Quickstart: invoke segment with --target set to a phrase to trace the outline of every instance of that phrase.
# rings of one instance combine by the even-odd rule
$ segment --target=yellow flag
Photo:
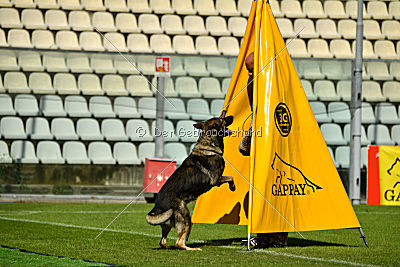
[[[380,205],[396,205],[400,206],[400,147],[396,146],[379,146],[379,174],[381,198]]]
[[[244,39],[225,102],[226,115],[233,115],[236,127],[248,126],[247,117],[250,111],[246,90],[240,92],[247,83],[248,75],[244,65],[245,56],[254,51],[254,90],[253,103],[254,107],[253,132],[250,157],[243,157],[237,149],[242,136],[225,138],[225,154],[226,167],[224,175],[232,175],[237,186],[237,192],[230,192],[227,187],[215,188],[198,199],[193,218],[193,222],[247,224],[251,233],[287,232],[347,228],[355,228],[360,226],[351,205],[309,104],[289,54],[267,1],[259,1],[253,3]]]

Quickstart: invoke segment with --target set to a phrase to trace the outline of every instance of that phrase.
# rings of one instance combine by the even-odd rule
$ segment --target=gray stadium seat
[[[10,156],[8,147],[6,142],[0,140],[0,163],[12,163],[12,158]]]
[[[139,73],[137,69],[136,64],[135,58],[130,56],[125,56],[125,58],[117,56],[118,57],[114,57],[114,65],[116,69],[119,74],[137,74]]]
[[[100,81],[98,76],[94,74],[80,74],[78,78],[78,87],[81,92],[85,95],[102,95],[105,93],[104,92],[100,84]]]
[[[363,124],[367,124],[376,123],[377,121],[375,116],[374,113],[373,109],[370,103],[364,102],[362,104],[361,112],[361,116],[362,122]]]
[[[60,148],[58,143],[54,141],[42,141],[38,143],[37,148],[37,156],[41,163],[44,164],[64,164],[65,162],[61,155],[61,153]]]
[[[154,119],[156,115],[156,99],[153,97],[143,97],[139,99],[138,106],[138,110],[142,117],[146,119]]]
[[[63,144],[63,157],[67,163],[68,164],[90,164],[90,160],[87,156],[87,154],[85,146],[82,142],[76,141],[68,141]]]
[[[154,137],[159,136],[163,136],[164,141],[169,142],[176,142],[179,140],[175,133],[175,131],[174,126],[172,122],[168,120],[164,120],[164,125],[163,130],[161,133],[160,129],[156,129],[156,121],[153,121],[151,126],[152,128],[152,136]]]
[[[40,98],[40,111],[44,116],[49,117],[65,117],[67,113],[64,110],[62,100],[60,96],[54,95],[45,95]]]
[[[330,102],[328,105],[328,113],[329,117],[333,119],[333,122],[338,123],[349,123],[351,118],[350,110],[348,105],[344,102]]]
[[[58,93],[59,94],[64,94],[68,95],[75,94],[79,94],[80,92],[77,87],[76,81],[74,75],[70,73],[56,73],[54,76],[53,80],[54,88]]]
[[[368,147],[361,147],[361,167],[363,168],[367,168],[368,166]]]
[[[300,80],[303,88],[307,97],[308,100],[311,101],[317,100],[317,96],[315,95],[313,91],[311,82],[307,80],[302,80],[304,79]]]
[[[321,72],[320,62],[316,61],[305,60],[301,60],[299,64],[298,63],[300,72],[306,79],[322,79],[326,76]]]
[[[138,158],[136,148],[134,144],[127,142],[119,142],[114,144],[113,151],[113,155],[118,164],[129,165],[140,165],[140,159]]]
[[[333,82],[329,80],[319,80],[314,83],[314,91],[320,100],[325,101],[339,101],[340,99],[336,92],[335,86]]]
[[[131,141],[138,141],[142,142],[147,141],[153,141],[153,138],[150,132],[149,126],[145,120],[139,119],[131,119],[130,121],[129,119],[126,125],[126,132],[128,136]]]
[[[155,145],[154,143],[146,142],[142,142],[144,143],[140,143],[138,149],[138,154],[139,158],[144,165],[145,161],[145,158],[149,157],[150,158],[154,158],[155,152]]]
[[[101,126],[101,130],[102,134],[108,142],[109,141],[128,141],[128,137],[126,136],[124,126],[121,120],[117,119],[106,119],[102,121]]]
[[[104,32],[115,32],[116,30],[114,23],[114,19],[112,14],[107,12],[94,12],[92,15],[92,19],[93,27],[98,29],[99,31]]]
[[[139,75],[130,75],[127,79],[127,89],[132,96],[152,96],[153,94],[152,90],[150,89],[151,85],[149,81],[146,77]],[[154,89],[153,86],[152,89]]]
[[[114,68],[113,63],[111,56],[107,55],[92,55],[90,59],[91,67],[94,71],[96,73],[101,73],[99,74],[108,73],[116,73],[116,69]]]
[[[14,141],[11,145],[11,156],[15,162],[20,163],[35,164],[39,163],[39,162],[35,154],[35,150],[33,144],[29,141]]]
[[[182,142],[196,142],[198,138],[200,135],[200,131],[192,126],[197,122],[190,120],[181,120],[177,122],[176,131],[178,137],[179,137]]]
[[[225,96],[224,95],[221,91],[221,87],[219,82],[217,78],[211,77],[201,77],[199,81],[199,92],[206,98],[222,98]]]
[[[2,137],[6,139],[26,139],[26,135],[23,124],[22,120],[18,117],[11,117],[5,116],[7,117],[2,117],[0,121],[0,132]]]
[[[363,99],[369,102],[382,102],[386,101],[386,99],[383,95],[379,84],[375,81],[363,81],[362,84],[362,95]]]
[[[167,98],[164,103],[164,111],[166,118],[174,120],[185,119],[189,119],[189,115],[187,114],[185,109],[185,105],[182,99],[178,98]]]
[[[368,138],[371,142],[371,144],[376,145],[395,145],[395,142],[391,139],[389,131],[387,126],[386,125],[378,124],[372,124],[368,126],[367,131]]]
[[[116,97],[114,100],[114,111],[118,118],[140,118],[140,114],[139,114],[137,109],[135,100],[131,97]]]
[[[350,72],[348,73],[345,71],[344,62],[340,61],[336,61],[330,60],[328,61],[323,61],[321,65],[322,74],[323,73],[324,73],[328,79],[335,80],[340,80],[349,79],[351,74]]]
[[[89,144],[88,149],[88,155],[91,160],[93,164],[115,164],[116,162],[114,158],[112,156],[111,148],[109,144],[104,142],[93,142]]]
[[[115,113],[113,112],[111,102],[109,98],[108,97],[100,96],[94,96],[90,98],[89,103],[89,109],[93,116],[97,118],[111,118],[115,117]]]
[[[91,114],[88,109],[87,103],[84,97],[80,96],[67,96],[65,99],[65,110],[67,113],[69,117],[89,117],[92,115]]]
[[[338,165],[342,168],[349,168],[350,164],[350,147],[348,146],[340,146],[336,148],[335,153],[335,158]]]
[[[20,67],[21,67],[23,71],[43,71],[44,69],[43,65],[42,64],[40,54],[35,52],[21,52],[18,57],[18,63]]]
[[[48,122],[45,118],[35,117],[33,118],[28,118],[26,122],[26,133],[29,138],[39,140],[49,140],[53,139],[53,135],[50,132],[50,128]]]
[[[18,71],[20,68],[19,64],[17,62],[17,58],[14,52],[5,51],[2,51],[1,55],[0,53],[0,70],[10,71],[11,70]]]
[[[215,117],[219,117],[220,114],[222,110],[224,102],[224,100],[220,99],[215,99],[211,101],[211,115]]]
[[[177,165],[181,165],[183,161],[187,158],[188,155],[184,144],[180,143],[166,143],[164,147],[164,156],[168,158],[174,159],[177,163]]]
[[[196,38],[195,45],[197,51],[202,55],[220,55],[220,53],[217,47],[217,43],[215,38],[211,36],[200,36]]]
[[[391,130],[391,132],[392,140],[396,142],[397,145],[400,145],[400,125],[394,125]]]
[[[186,30],[188,34],[192,36],[202,35],[206,35],[209,33],[208,32],[205,28],[204,21],[202,17],[193,15],[188,15],[190,16],[185,16],[183,21],[184,29]]]
[[[78,136],[76,134],[73,121],[71,119],[67,118],[56,118],[52,120],[51,125],[51,131],[56,140],[78,140]]]
[[[89,140],[93,141],[98,140],[103,140],[104,138],[102,134],[100,132],[100,128],[98,123],[96,119],[90,118],[82,118],[77,121],[77,125],[76,130],[81,140]]]
[[[184,60],[184,67],[187,72],[190,76],[209,76],[210,73],[209,72],[206,67],[206,63],[204,58],[202,57],[185,57]]]
[[[192,1],[190,0],[172,0],[172,7],[178,15],[187,15],[196,14],[196,10],[193,9]]]
[[[333,162],[334,162],[335,167],[338,168],[339,166],[340,165],[336,162],[334,154],[332,148],[328,146],[329,147],[327,147],[330,154]]]
[[[347,145],[347,141],[345,140],[343,136],[342,131],[339,125],[334,123],[325,123],[327,124],[322,124],[320,128],[323,136],[325,140],[328,145]]]
[[[396,108],[393,104],[389,103],[378,103],[375,107],[375,116],[379,123],[384,124],[400,124],[400,119],[397,113]]]
[[[346,80],[342,81],[339,81],[337,84],[337,93],[340,97],[342,101],[350,101],[351,99],[351,81],[347,81]]]
[[[19,116],[36,116],[40,114],[40,113],[36,98],[32,95],[31,95],[20,94],[15,97],[14,104],[15,110]]]
[[[28,93],[31,91],[28,85],[26,77],[23,72],[7,72],[4,76],[4,87],[7,91],[9,93]]]
[[[314,101],[316,102],[310,102],[310,106],[318,123],[322,123],[331,122],[332,120],[327,114],[325,105],[323,104],[325,103]]]
[[[393,76],[389,74],[388,66],[387,66],[386,62],[378,62],[373,61],[369,62],[366,62],[366,68],[368,75],[370,75],[371,76],[373,80],[393,80]]]
[[[207,63],[207,68],[213,76],[218,77],[230,77],[231,75],[230,71],[229,70],[229,63],[227,59],[225,58],[208,58]]]
[[[65,11],[59,10],[47,10],[45,14],[45,21],[50,30],[69,30],[70,28],[69,24],[68,23]]]
[[[217,16],[209,16],[207,17],[206,18],[206,30],[213,36],[228,36],[230,35],[230,31],[228,31],[226,21],[223,17]]]
[[[14,109],[11,97],[7,94],[0,94],[0,114],[1,116],[8,115],[15,115],[16,113]]]
[[[383,90],[383,95],[391,102],[400,102],[400,82],[394,81],[386,81],[388,82],[384,82],[382,90]]]
[[[184,68],[183,64],[182,57],[178,56],[171,56],[170,68],[171,76],[184,76],[188,73],[187,72]]]
[[[152,11],[148,4],[148,1],[138,0],[127,0],[127,7],[134,13],[151,13]]]
[[[35,95],[36,94],[53,94],[56,92],[55,91],[52,85],[52,81],[50,75],[47,73],[31,73],[29,76],[29,86]]]
[[[177,97],[178,95],[176,91],[175,90],[174,82],[172,78],[168,77],[164,79],[164,96],[167,97]],[[155,76],[152,81],[153,86],[154,84],[153,90],[155,94],[156,92],[155,88],[158,88],[158,80]]]
[[[125,87],[124,80],[122,79],[124,78],[119,75],[108,74],[103,76],[102,81],[102,86],[105,91],[107,95],[128,95],[128,93]]]
[[[79,73],[89,73],[93,72],[93,71],[89,64],[89,57],[83,54],[79,54],[73,53],[75,54],[70,53],[72,54],[68,54],[66,58],[68,68],[72,71],[70,72]]]
[[[201,97],[201,93],[198,91],[197,84],[196,80],[192,77],[178,77],[175,82],[175,88],[177,92],[180,96],[184,98],[186,97],[190,98],[195,97]]]
[[[148,75],[153,75],[154,73],[155,65],[154,67],[155,57],[151,55],[142,55],[137,57],[137,67],[143,74]]]
[[[203,121],[211,118],[212,116],[209,109],[207,101],[203,99],[189,99],[187,106],[188,113],[190,116],[192,120],[201,121]]]
[[[351,138],[351,126],[350,124],[346,124],[343,131],[344,137],[349,144],[350,144]],[[370,144],[370,141],[368,140],[364,126],[361,126],[361,145],[365,146]]]
[[[118,13],[116,16],[115,21],[116,27],[120,32],[125,33],[136,33],[140,32],[140,29],[138,27],[136,18],[134,14],[122,13]]]

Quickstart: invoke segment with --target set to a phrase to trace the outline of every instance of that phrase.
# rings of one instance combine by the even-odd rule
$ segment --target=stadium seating
[[[88,155],[93,164],[115,164],[116,162],[114,158],[112,156],[111,148],[109,144],[104,142],[93,142],[89,144],[88,149]]]
[[[396,145],[400,145],[400,125],[394,125],[392,128],[391,133],[392,139],[395,143],[396,141]]]
[[[117,119],[106,119],[102,121],[101,126],[101,130],[102,134],[105,138],[105,140],[110,141],[128,141],[128,137],[126,136],[124,126],[121,120]]]
[[[378,103],[375,107],[375,116],[379,123],[384,124],[400,124],[400,119],[397,113],[395,106],[389,103]]]
[[[339,125],[337,124],[331,123],[321,124],[321,131],[328,146],[329,145],[346,145],[347,143],[343,136],[342,131]]]
[[[156,121],[153,121],[151,125],[151,132],[153,137],[159,136],[163,136],[162,137],[165,142],[177,142],[179,139],[177,135],[176,136],[175,131],[173,123],[169,120],[164,120],[163,129],[164,130],[162,130],[156,127]]]
[[[74,96],[70,95],[72,96],[67,96],[65,99],[65,110],[70,117],[90,117],[91,113],[88,108],[87,103],[84,97],[80,96]]]
[[[14,161],[18,163],[21,163],[36,164],[40,162],[36,156],[35,150],[33,144],[29,141],[22,141],[18,140],[20,141],[14,141],[11,145],[10,154]]]
[[[182,99],[178,98],[167,98],[165,102],[164,103],[164,109],[165,117],[172,120],[187,119],[189,119],[189,115],[187,114],[186,113],[185,105]]]
[[[150,133],[149,127],[145,120],[138,119],[132,119],[127,122],[126,129],[126,131],[127,135],[131,141],[142,141],[140,142],[149,141],[153,141],[153,137]]]
[[[62,164],[66,161],[62,158],[59,144],[57,142],[51,141],[42,141],[38,143],[37,148],[37,157],[42,164]]]
[[[170,158],[176,160],[177,164],[177,165],[181,165],[183,161],[187,158],[188,155],[185,147],[184,144],[180,143],[166,143],[164,147],[164,155],[166,158]]]
[[[77,134],[81,140],[88,140],[92,141],[99,140],[103,140],[104,138],[102,134],[101,135],[99,125],[97,121],[97,120],[90,118],[82,118],[77,121],[77,125],[76,130]]]
[[[9,150],[7,145],[4,141],[0,140],[0,163],[12,163],[12,158],[10,157]]]
[[[138,118],[141,116],[140,115],[137,110],[136,103],[134,99],[129,97],[124,97],[120,96],[122,97],[116,97],[114,100],[114,111],[118,118]]]
[[[378,145],[395,145],[395,142],[391,139],[389,131],[386,125],[378,124],[372,124],[368,126],[367,131],[368,138],[371,142],[371,144]]]
[[[203,99],[190,99],[187,104],[188,108],[187,109],[190,116],[192,120],[199,121],[203,121],[211,118],[212,117],[210,113],[209,107],[207,101]]]
[[[0,130],[1,136],[2,136],[6,139],[26,139],[26,134],[24,128],[23,123],[21,119],[17,117],[10,117],[6,116],[1,118],[0,123]]]
[[[348,105],[346,103],[342,102],[330,102],[328,105],[328,116],[336,123],[349,123],[351,118],[350,110]]]
[[[75,131],[74,124],[72,120],[68,118],[56,118],[52,120],[51,125],[51,132],[55,139],[58,140],[78,140],[79,138]]]
[[[121,164],[126,165],[140,165],[140,161],[137,155],[136,147],[132,143],[126,142],[118,142],[114,144],[113,151],[113,156],[117,163],[121,165]]]
[[[50,132],[50,128],[48,122],[45,118],[35,117],[31,118],[28,118],[26,122],[26,134],[28,138],[36,140],[49,140],[53,139],[53,135]]]
[[[62,100],[59,96],[55,95],[45,95],[40,97],[40,113],[47,117],[65,117],[67,113],[65,111],[63,105]]]
[[[335,151],[335,155],[336,163],[342,168],[349,168],[350,164],[350,147],[348,146],[338,146]]]
[[[176,127],[176,132],[179,138],[182,142],[196,142],[200,134],[199,130],[193,127],[193,126],[196,122],[192,120],[179,120]]]
[[[8,115],[15,115],[16,113],[14,109],[13,104],[11,97],[7,94],[0,94],[0,114],[1,116]]]
[[[310,102],[310,106],[312,110],[317,121],[317,122],[322,123],[331,122],[332,120],[327,114],[326,108],[324,104],[324,103],[315,101],[317,102]]]
[[[16,112],[19,116],[35,116],[40,115],[40,113],[36,98],[32,95],[31,95],[20,94],[15,97],[14,103],[14,107]]]
[[[68,141],[63,144],[63,150],[62,148],[63,153],[63,157],[65,160],[67,164],[90,164],[90,160],[87,156],[86,148],[85,147],[83,143],[78,141]]]

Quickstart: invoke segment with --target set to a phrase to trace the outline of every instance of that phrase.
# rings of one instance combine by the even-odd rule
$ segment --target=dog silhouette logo
[[[277,128],[279,132],[283,137],[287,137],[289,134],[291,130],[292,124],[292,119],[291,114],[289,109],[285,103],[279,103],[275,109],[274,116],[275,123]]]
[[[400,202],[400,162],[400,158],[397,157],[393,164],[391,166],[386,172],[391,176],[395,178],[399,179],[399,180],[395,182],[392,188],[388,189],[384,192],[384,196],[387,201],[389,201]]]
[[[304,175],[300,169],[286,162],[275,152],[275,155],[271,167],[274,172],[274,180],[272,186],[272,196],[302,196],[313,193],[323,188],[313,182]]]

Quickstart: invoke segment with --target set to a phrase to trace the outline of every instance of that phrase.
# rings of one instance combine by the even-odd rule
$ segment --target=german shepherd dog
[[[231,191],[235,191],[235,185],[232,176],[222,176],[225,166],[225,162],[222,156],[224,151],[223,137],[231,135],[233,132],[225,127],[232,125],[233,119],[232,115],[225,118],[213,118],[204,122],[194,124],[194,127],[202,131],[195,146],[191,154],[187,157],[179,168],[174,172],[161,189],[157,195],[154,208],[147,214],[146,219],[149,224],[154,225],[161,225],[162,231],[162,237],[160,243],[161,248],[170,248],[166,246],[166,239],[172,227],[176,228],[178,235],[175,247],[185,250],[202,250],[199,248],[190,248],[185,245],[185,241],[191,230],[192,225],[190,212],[186,203],[196,200],[198,196],[208,191],[213,187],[228,183]]]

